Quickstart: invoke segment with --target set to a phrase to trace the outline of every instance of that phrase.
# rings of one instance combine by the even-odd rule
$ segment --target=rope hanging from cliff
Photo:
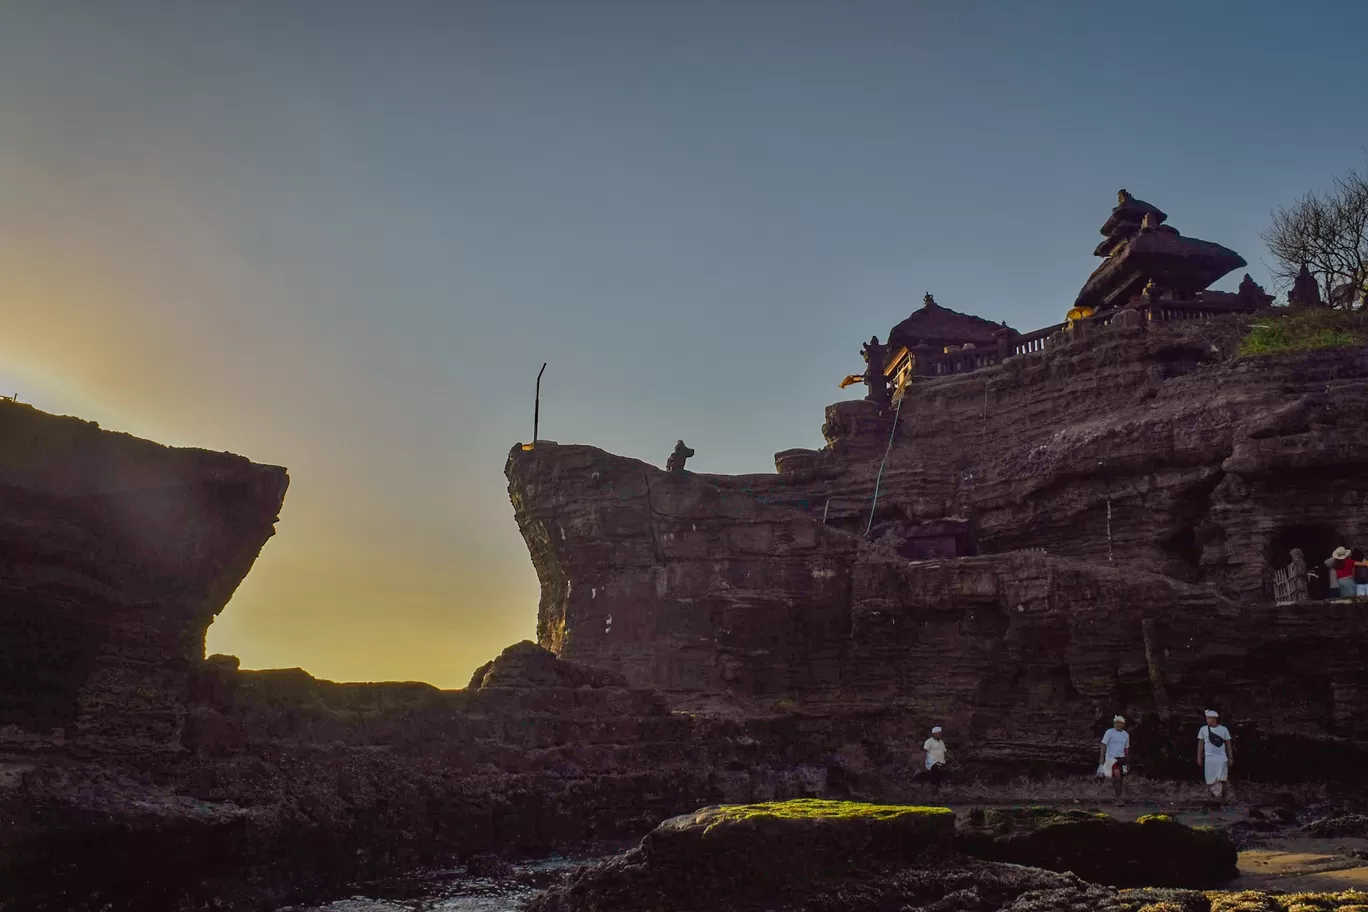
[[[886,449],[877,474],[870,514],[866,530],[864,534],[868,536],[872,528],[883,469],[889,454],[898,425],[901,406],[906,397],[905,390],[903,395],[899,397],[895,413],[894,420]]]

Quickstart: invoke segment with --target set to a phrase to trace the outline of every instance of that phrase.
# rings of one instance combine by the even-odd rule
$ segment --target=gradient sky
[[[231,451],[289,468],[292,482],[275,538],[209,634],[209,649],[238,654],[246,667],[298,666],[332,679],[415,679],[462,687],[475,666],[534,631],[538,585],[513,519],[502,471],[508,447],[531,436],[533,377],[546,360],[541,435],[662,463],[679,436],[696,448],[699,472],[772,472],[775,450],[820,444],[820,421],[842,375],[860,370],[859,343],[904,318],[930,289],[941,303],[1028,330],[1061,319],[1095,261],[1090,255],[1120,186],[1166,210],[1175,228],[1241,251],[1257,281],[1270,283],[1260,233],[1271,209],[1365,162],[1368,2],[1166,2],[686,0],[123,2],[119,0],[0,0],[0,392],[162,442]]]

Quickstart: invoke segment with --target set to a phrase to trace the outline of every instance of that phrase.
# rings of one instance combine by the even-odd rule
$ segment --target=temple
[[[1118,202],[1100,229],[1104,239],[1093,252],[1104,260],[1085,282],[1063,322],[1024,334],[1006,325],[940,306],[928,292],[921,308],[891,329],[884,347],[884,369],[881,377],[868,367],[864,373],[847,377],[842,386],[862,381],[870,387],[867,398],[882,408],[899,403],[900,393],[913,378],[963,373],[1045,349],[1071,331],[1084,331],[1090,325],[1105,325],[1126,312],[1135,312],[1128,320],[1168,322],[1250,312],[1272,306],[1273,298],[1246,273],[1236,293],[1209,290],[1209,286],[1247,263],[1237,252],[1211,242],[1184,236],[1167,223],[1167,213],[1123,190],[1118,191]],[[1300,291],[1301,297],[1314,298],[1315,291]],[[863,353],[869,359],[869,344]]]
[[[1152,205],[1137,199],[1124,189],[1118,192],[1118,203],[1100,230],[1104,239],[1093,252],[1105,260],[1088,278],[1075,301],[1074,309],[1086,316],[1101,310],[1118,308],[1138,303],[1147,287],[1162,298],[1178,300],[1200,300],[1209,286],[1232,271],[1248,264],[1239,254],[1218,244],[1184,236],[1166,223],[1167,215]]]

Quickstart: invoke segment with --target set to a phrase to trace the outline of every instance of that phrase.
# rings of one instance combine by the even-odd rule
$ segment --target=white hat
[[[1119,714],[1114,716],[1113,722],[1119,722],[1123,723],[1127,720],[1123,716]]]
[[[931,728],[931,733],[933,734],[942,733],[942,727],[938,725]]]
[[[1204,715],[1207,717],[1219,717],[1219,713],[1214,710],[1210,709],[1206,710]]]
[[[1342,546],[1336,548],[1332,554],[1333,559],[1338,560],[1343,560],[1351,556],[1351,551]]]

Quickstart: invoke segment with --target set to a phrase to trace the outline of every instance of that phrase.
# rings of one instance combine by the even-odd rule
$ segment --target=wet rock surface
[[[1237,847],[1226,832],[1212,828],[1191,828],[1163,815],[1142,816],[1135,822],[1123,822],[1098,813],[1066,812],[1043,808],[987,812],[981,826],[964,826],[957,839],[960,851],[980,858],[1074,873],[1088,881],[1112,886],[1207,887],[1220,885],[1237,875]]]
[[[1079,838],[1065,841],[1047,836],[1050,858],[1059,871],[966,858],[963,849],[983,847],[954,832],[954,817],[945,809],[884,807],[833,802],[790,802],[744,808],[711,808],[664,822],[631,851],[580,870],[567,884],[550,889],[529,904],[529,912],[716,909],[869,910],[909,908],[955,910],[1174,909],[1209,910],[1211,900],[1200,892],[1149,888],[1123,891],[1081,880],[1078,868],[1095,869],[1105,855],[1124,853],[1143,843],[1154,872],[1174,874],[1178,855],[1187,849],[1180,824],[1162,823],[1163,833],[1143,831],[1148,824],[1119,824],[1104,836],[1095,817],[1033,814],[1018,815],[1029,835],[1072,832]],[[1233,851],[1228,856],[1205,853],[1187,863],[1190,872],[1203,863],[1215,865],[1205,879],[1220,880],[1233,873]],[[1168,850],[1160,845],[1165,835],[1174,841]],[[1163,851],[1168,866],[1152,862]]]

